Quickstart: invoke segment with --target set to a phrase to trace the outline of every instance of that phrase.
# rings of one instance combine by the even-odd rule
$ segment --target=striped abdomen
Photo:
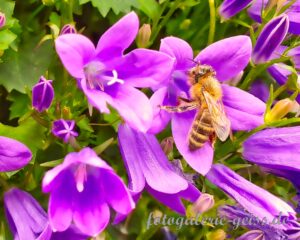
[[[205,142],[209,140],[210,136],[214,133],[214,129],[213,129],[211,116],[207,108],[203,108],[205,109],[200,109],[197,114],[192,125],[189,136],[189,149],[192,151],[201,148],[204,144]]]

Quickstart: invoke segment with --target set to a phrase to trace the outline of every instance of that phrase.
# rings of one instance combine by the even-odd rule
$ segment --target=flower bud
[[[48,80],[42,76],[41,75],[39,82],[35,85],[34,86],[32,90],[32,106],[39,112],[43,112],[43,111],[48,109],[50,106],[54,97],[54,90],[52,86],[52,80]]]
[[[143,24],[143,25],[139,30],[137,37],[137,44],[139,48],[143,48],[147,46],[149,42],[151,34],[151,26],[148,24]]]
[[[78,136],[78,134],[75,130],[74,132],[75,125],[75,121],[73,120],[68,120],[60,119],[53,122],[52,131],[53,135],[54,135],[59,138],[63,139],[65,143],[67,143],[73,138]]]
[[[248,6],[252,1],[253,0],[224,0],[220,7],[219,12],[219,13],[223,19],[228,19],[230,18]]]
[[[71,24],[67,24],[63,26],[61,30],[60,35],[67,34],[76,34],[77,32],[75,26]]]
[[[221,229],[218,229],[214,231],[207,234],[207,239],[210,240],[222,240],[226,239],[226,233],[225,231]]]
[[[297,111],[298,107],[299,109],[299,104],[295,101],[293,101],[288,98],[284,99],[283,99],[277,102],[271,110],[271,111],[267,113],[266,118],[266,122],[273,122],[273,121],[281,119],[287,115],[288,113]]]
[[[161,146],[165,154],[167,155],[173,151],[174,140],[173,137],[168,137],[164,139],[163,139],[161,143]]]
[[[211,195],[206,193],[202,193],[199,198],[194,203],[192,208],[195,213],[201,213],[201,214],[209,210],[213,207],[215,202],[214,201],[214,197]]]
[[[0,29],[5,26],[6,20],[5,14],[1,12],[0,13]]]
[[[256,64],[264,63],[270,59],[272,54],[276,49],[282,42],[284,39],[288,31],[289,27],[289,19],[287,15],[283,14],[273,19],[265,25],[257,40],[256,44],[253,51],[252,58],[253,62]]]

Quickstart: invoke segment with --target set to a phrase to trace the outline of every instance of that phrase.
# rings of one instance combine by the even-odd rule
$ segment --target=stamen
[[[84,183],[87,179],[86,166],[85,164],[80,164],[77,169],[76,174],[75,172],[76,187],[78,191],[78,192],[82,192],[84,189]]]
[[[116,70],[114,70],[112,71],[113,77],[107,84],[108,85],[110,85],[108,86],[115,84],[113,83],[117,83],[124,84],[124,80],[118,79],[118,74]]]

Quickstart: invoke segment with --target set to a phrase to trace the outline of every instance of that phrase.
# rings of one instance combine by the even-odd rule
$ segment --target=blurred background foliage
[[[18,172],[0,174],[1,178],[7,181],[8,186],[18,186],[34,195],[46,210],[47,204],[47,196],[41,194],[41,180],[45,171],[61,162],[66,154],[74,150],[55,138],[50,132],[51,121],[60,118],[75,119],[79,136],[78,141],[82,147],[88,145],[95,148],[101,155],[117,172],[126,182],[126,172],[118,149],[116,127],[120,121],[119,117],[114,110],[111,115],[103,115],[95,110],[90,118],[88,113],[87,102],[82,92],[77,89],[76,80],[71,78],[64,69],[55,52],[54,41],[64,24],[74,24],[77,30],[91,39],[96,43],[101,35],[116,21],[126,13],[132,10],[136,11],[140,19],[140,27],[145,23],[150,24],[152,33],[147,47],[158,50],[161,38],[171,35],[179,37],[190,43],[196,54],[210,43],[231,36],[241,34],[249,34],[253,30],[252,21],[244,11],[234,18],[223,23],[216,12],[221,0],[68,0],[16,0],[0,0],[0,11],[5,13],[7,20],[5,27],[0,30],[0,135],[12,137],[25,143],[33,152],[33,159],[31,164]],[[118,226],[110,226],[101,236],[107,239],[173,239],[167,237],[170,231],[176,233],[179,239],[220,239],[220,228],[228,234],[233,239],[240,234],[243,229],[232,231],[229,226],[215,226],[209,223],[203,226],[184,226],[179,230],[175,226],[171,226],[167,229],[160,226],[155,226],[146,231],[146,223],[150,212],[155,212],[158,216],[164,214],[175,217],[179,216],[160,204],[145,192],[135,210],[124,223]],[[233,152],[230,156],[226,157],[232,149],[232,141],[220,147],[214,160],[228,165],[249,180],[288,201],[296,194],[288,182],[263,173],[258,167],[247,164],[241,157],[239,151]],[[39,114],[31,108],[31,88],[39,79],[41,75],[53,80],[55,91],[55,100],[50,109],[45,113]],[[216,206],[204,215],[217,217],[216,209],[219,205],[227,202],[232,203],[222,192],[203,178],[199,177],[196,182],[196,186],[215,196]],[[6,226],[3,209],[0,209],[0,239],[11,239]],[[171,135],[169,127],[164,132],[158,135],[160,141]],[[168,154],[170,160],[181,158],[175,148],[173,152]],[[182,165],[187,173],[194,173],[183,160]],[[268,82],[271,78],[263,72],[260,77]],[[1,195],[6,187],[1,187]]]

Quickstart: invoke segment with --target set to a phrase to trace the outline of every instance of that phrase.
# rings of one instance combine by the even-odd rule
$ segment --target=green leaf
[[[149,17],[152,19],[157,19],[159,16],[160,10],[160,6],[158,2],[154,0],[148,0],[146,1],[142,0],[138,0],[138,4],[139,4],[138,8],[142,11]]]
[[[22,94],[16,91],[12,91],[8,96],[7,99],[10,101],[12,101],[12,103],[9,109],[10,111],[10,115],[9,119],[12,120],[10,119],[18,118],[26,114],[27,111],[29,110],[28,105],[29,107],[30,100],[28,96],[24,94]]]
[[[48,68],[50,64],[49,58],[50,60],[54,54],[54,50],[52,46],[52,42],[48,41],[38,47],[37,45],[38,39],[31,39],[27,44],[22,44],[18,52],[13,51],[11,50],[6,52],[6,53],[3,57],[3,63],[0,64],[0,86],[1,84],[9,91],[14,89],[23,93],[25,93],[25,87],[31,88],[34,84],[38,82],[40,76],[44,74]]]
[[[17,35],[12,32],[8,29],[4,29],[6,30],[0,31],[0,50],[4,50],[8,49],[10,45],[17,37]]]
[[[43,146],[43,142],[45,135],[45,133],[46,129],[40,125],[36,123],[33,119],[27,119],[26,121],[22,122],[19,126],[15,127],[5,125],[1,123],[0,124],[0,136],[4,136],[12,138],[17,140],[25,144],[32,152],[34,156],[37,150],[42,148]]]
[[[6,18],[6,26],[10,26],[14,23],[13,22],[12,16],[14,11],[15,3],[14,1],[2,0],[0,2],[0,11],[4,13]]]
[[[90,123],[88,118],[85,116],[83,116],[85,117],[80,120],[76,122],[77,125],[80,129],[85,130],[89,132],[94,132],[93,128],[91,127],[89,123]]]

